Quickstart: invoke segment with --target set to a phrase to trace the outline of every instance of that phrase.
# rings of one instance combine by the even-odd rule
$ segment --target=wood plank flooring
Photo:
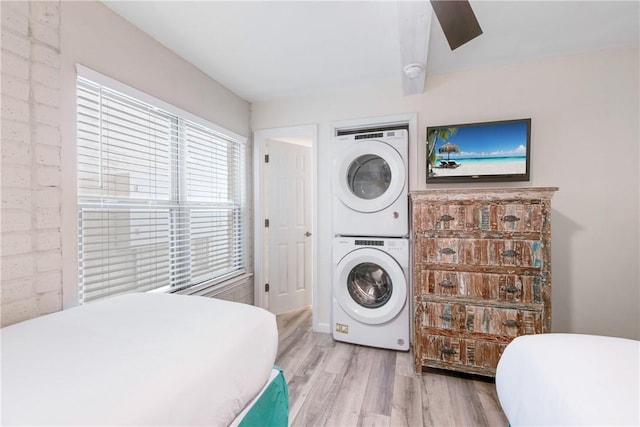
[[[427,371],[421,376],[414,374],[411,353],[365,347],[334,341],[331,335],[312,331],[311,307],[276,316],[280,337],[276,363],[283,368],[288,383],[290,402],[290,426],[508,426],[508,422],[501,409],[496,396],[495,387],[491,380],[434,370]]]

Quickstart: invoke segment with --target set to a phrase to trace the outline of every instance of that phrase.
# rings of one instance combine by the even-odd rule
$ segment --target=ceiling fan
[[[466,43],[482,34],[482,30],[472,9],[468,1],[462,0],[430,0],[431,5],[451,49],[454,50]]]

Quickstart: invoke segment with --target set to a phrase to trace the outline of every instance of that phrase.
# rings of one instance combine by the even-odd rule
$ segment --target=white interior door
[[[312,239],[311,231],[312,219],[312,158],[311,147],[278,141],[271,139],[266,142],[266,151],[269,161],[265,165],[265,174],[267,181],[265,198],[266,210],[269,226],[264,228],[268,236],[264,241],[269,245],[265,248],[268,262],[266,270],[269,284],[268,303],[269,311],[278,314],[311,304],[312,298]]]

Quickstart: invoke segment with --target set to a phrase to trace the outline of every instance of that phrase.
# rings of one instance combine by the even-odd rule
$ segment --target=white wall
[[[402,98],[400,82],[365,89],[253,104],[251,122],[253,130],[316,123],[320,123],[319,154],[319,242],[317,315],[320,323],[330,323],[331,264],[330,123],[350,119],[418,112],[419,145],[411,148],[411,167],[419,171],[410,182],[411,191],[427,189],[424,183],[425,126],[532,117],[532,148],[531,181],[526,183],[508,183],[503,186],[560,186],[552,202],[553,331],[612,335],[640,339],[639,166],[640,162],[639,143],[639,55],[637,47],[612,50],[542,60],[497,68],[428,77],[425,94]],[[465,185],[441,185],[430,188],[452,188]]]
[[[62,211],[64,302],[65,307],[75,305],[77,297],[77,233],[75,203],[76,192],[75,157],[75,128],[76,64],[78,63],[244,136],[249,136],[250,104],[245,101],[160,44],[97,1],[85,2],[62,1],[60,8],[61,99],[60,110],[62,145],[63,181]],[[249,145],[247,166],[251,164],[251,150]]]

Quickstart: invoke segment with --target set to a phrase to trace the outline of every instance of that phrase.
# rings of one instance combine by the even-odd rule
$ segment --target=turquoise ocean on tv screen
[[[450,160],[454,160],[460,163],[464,161],[466,163],[484,163],[493,162],[491,163],[500,162],[506,162],[519,161],[526,162],[526,156],[497,157],[468,158],[451,155]],[[446,160],[446,155],[445,157],[440,160]]]

